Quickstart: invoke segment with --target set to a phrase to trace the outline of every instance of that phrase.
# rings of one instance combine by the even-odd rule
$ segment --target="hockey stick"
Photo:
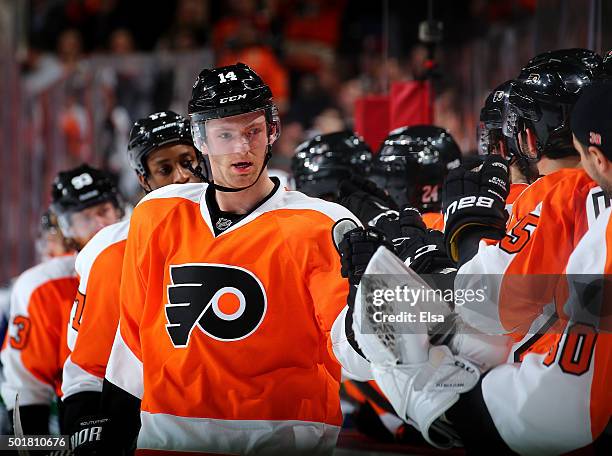
[[[19,393],[16,393],[15,404],[13,411],[14,434],[16,438],[21,439],[25,438],[24,434],[21,421],[19,409]],[[25,449],[19,449],[18,452],[19,456],[29,456],[29,451]]]

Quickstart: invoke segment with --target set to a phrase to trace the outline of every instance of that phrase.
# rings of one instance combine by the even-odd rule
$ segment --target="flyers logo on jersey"
[[[253,273],[240,267],[217,264],[184,264],[170,266],[171,284],[167,286],[168,303],[165,307],[167,321],[166,330],[174,346],[178,348],[187,347],[193,330],[196,326],[209,337],[221,341],[233,341],[243,339],[251,335],[259,326],[263,320],[267,307],[267,298],[263,285]]]

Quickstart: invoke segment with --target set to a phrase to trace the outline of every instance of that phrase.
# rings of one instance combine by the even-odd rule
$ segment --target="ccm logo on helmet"
[[[477,197],[475,196],[467,196],[453,202],[449,205],[446,211],[445,218],[457,211],[463,209],[471,207],[477,207],[492,208],[494,202],[493,198],[482,196]]]
[[[246,94],[242,94],[240,95],[233,96],[222,98],[219,101],[220,104],[228,103],[227,102],[237,101],[241,99],[245,99],[246,98]]]

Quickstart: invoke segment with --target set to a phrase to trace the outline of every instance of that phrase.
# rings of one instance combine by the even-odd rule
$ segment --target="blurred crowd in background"
[[[216,0],[127,1],[113,0],[0,0],[0,135],[4,143],[0,151],[5,177],[0,184],[1,212],[6,228],[0,236],[0,284],[34,262],[33,242],[40,217],[47,203],[51,179],[58,170],[86,162],[111,170],[118,176],[123,193],[134,202],[139,198],[137,182],[126,161],[127,136],[134,120],[155,111],[171,109],[184,115],[194,79],[203,67],[246,62],[269,83],[281,112],[283,129],[270,166],[288,171],[297,144],[314,135],[353,128],[354,101],[363,95],[384,93],[392,81],[432,79],[435,94],[434,123],[447,129],[456,139],[465,154],[475,153],[476,139],[474,126],[485,95],[497,84],[513,76],[527,59],[541,51],[557,48],[586,47],[601,51],[612,47],[611,33],[594,20],[598,8],[605,8],[600,17],[610,17],[606,2],[579,0],[436,0],[431,11],[427,0]],[[431,14],[444,25],[443,39],[435,49],[436,68],[427,65],[428,49],[418,38],[418,25]]]

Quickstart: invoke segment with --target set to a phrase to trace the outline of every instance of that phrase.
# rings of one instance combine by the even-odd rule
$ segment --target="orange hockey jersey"
[[[565,294],[564,309],[572,317],[569,321],[557,320],[543,336],[532,335],[531,347],[521,358],[521,363],[509,363],[494,368],[482,381],[483,398],[501,436],[511,449],[521,454],[556,454],[567,453],[590,444],[602,433],[610,420],[612,412],[612,340],[610,321],[612,313],[612,300],[610,294],[609,284],[600,278],[612,273],[612,209],[603,209],[602,214],[579,242],[569,258],[565,275],[560,278],[566,289],[572,289],[570,284],[587,280],[591,287],[599,287],[602,306],[599,313],[570,312],[570,309],[584,309],[586,304],[582,299],[599,295],[593,288],[586,295],[575,289]]]
[[[78,255],[76,261],[76,269],[79,279],[77,298],[74,303],[68,328],[68,346],[71,352],[64,364],[62,390],[64,399],[74,394],[87,391],[101,392],[103,379],[119,320],[119,293],[123,258],[129,225],[129,219],[104,228],[93,237]]]
[[[468,324],[480,330],[490,333],[512,333],[517,340],[529,333],[537,332],[554,312],[554,306],[545,312],[544,307],[552,304],[558,279],[563,272],[570,254],[587,229],[610,203],[601,190],[582,169],[566,169],[541,178],[524,191],[514,204],[511,224],[505,237],[497,244],[491,245],[481,242],[478,253],[459,270],[455,284],[457,288],[473,289],[484,288],[486,292],[486,302],[471,303],[458,307],[457,311]]]
[[[279,188],[243,219],[215,237],[205,196],[207,184],[171,185],[152,192],[139,203],[132,216],[123,266],[120,322],[105,377],[112,383],[142,400],[138,449],[250,454],[269,451],[311,454],[332,453],[342,420],[339,404],[340,365],[332,358],[346,359],[342,350],[352,350],[341,330],[331,343],[333,354],[329,352],[331,326],[338,327],[345,316],[348,284],[340,275],[340,260],[330,235],[336,220],[355,217],[341,206]]]
[[[12,290],[10,307],[9,328],[0,357],[3,365],[5,378],[1,388],[2,397],[9,410],[14,409],[16,393],[19,393],[19,405],[49,405],[57,393],[61,397],[62,368],[68,353],[66,338],[66,330],[69,319],[70,309],[73,303],[78,284],[74,267],[76,255],[68,255],[48,260],[22,273],[16,281]]]
[[[444,218],[442,213],[432,212],[424,213],[423,212],[422,217],[423,221],[427,227],[427,228],[435,230],[444,231]]]
[[[511,216],[513,209],[514,203],[520,196],[530,185],[523,183],[511,183],[508,196],[506,199],[506,210]]]

